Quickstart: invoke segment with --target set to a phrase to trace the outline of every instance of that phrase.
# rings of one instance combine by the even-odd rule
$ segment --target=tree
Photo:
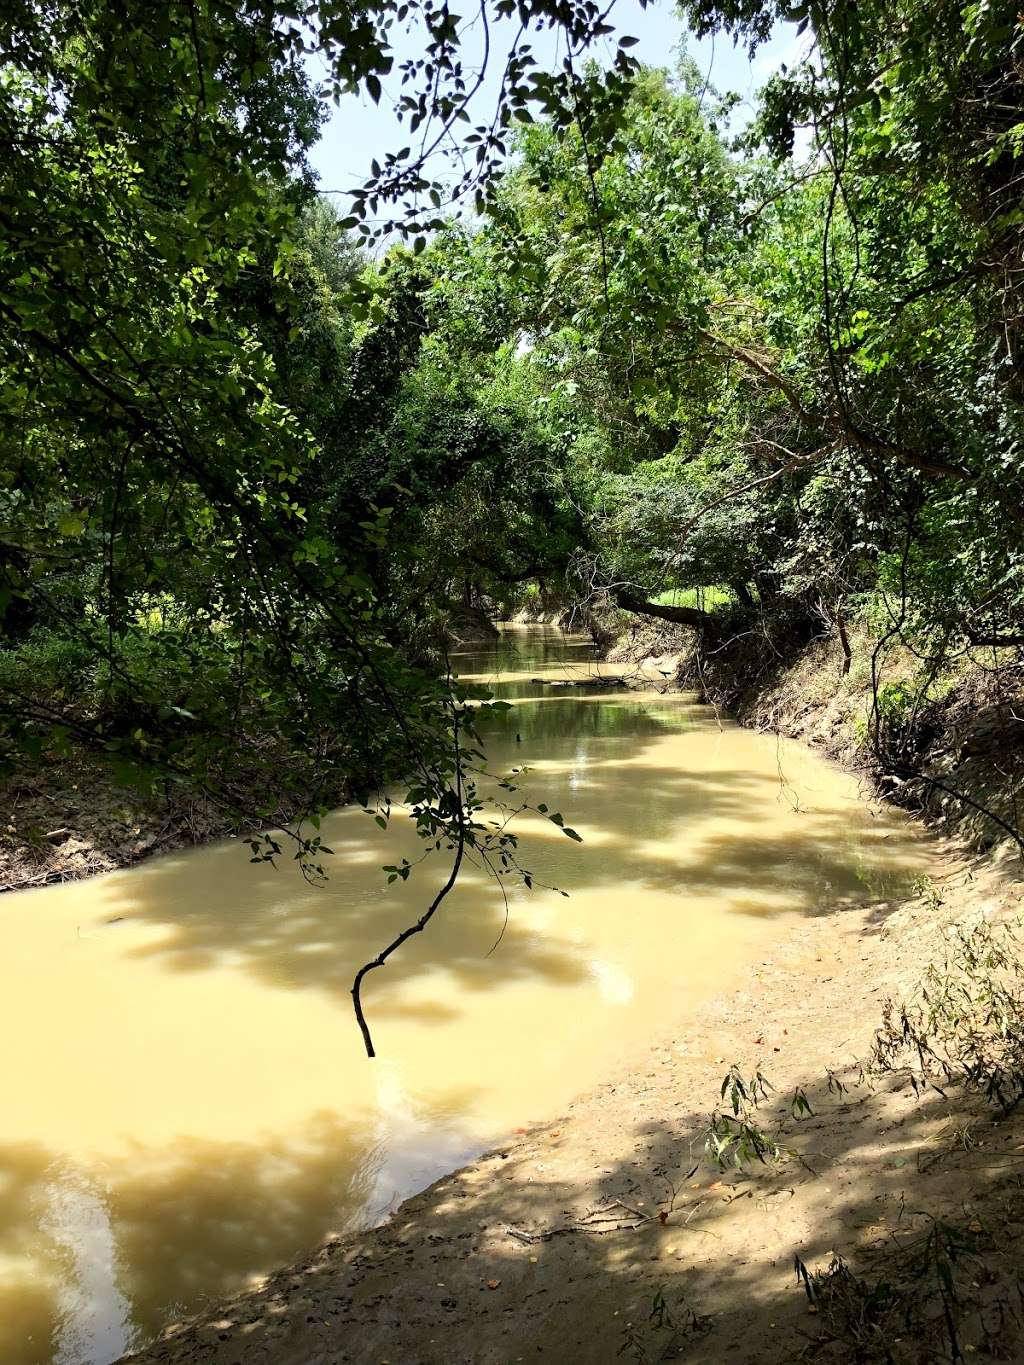
[[[241,3],[158,6],[77,0],[45,6],[19,0],[0,18],[0,130],[7,153],[1,174],[0,399],[5,419],[0,467],[0,607],[4,621],[0,756],[7,770],[44,752],[85,745],[139,787],[184,783],[236,816],[259,790],[296,815],[295,855],[315,870],[322,847],[314,826],[325,801],[351,790],[386,820],[390,806],[371,797],[400,777],[409,780],[412,813],[429,844],[507,860],[515,838],[485,829],[469,770],[477,760],[467,693],[395,639],[396,612],[381,592],[392,578],[391,485],[375,472],[352,500],[354,415],[386,428],[392,416],[378,391],[367,406],[365,357],[381,328],[360,335],[359,255],[315,201],[306,157],[330,93],[362,86],[375,96],[389,67],[392,5]],[[463,110],[465,85],[454,18],[446,7],[414,7],[430,38],[413,120],[449,128]],[[533,65],[523,52],[511,63],[472,186],[482,193],[513,112],[539,101],[554,114],[579,89],[570,76],[526,85]],[[561,24],[575,46],[604,31],[596,6],[538,4],[524,24]],[[424,163],[389,161],[363,207],[400,196]],[[608,80],[589,83],[595,108],[625,85],[626,53]],[[331,71],[323,89],[312,89],[304,60],[318,50]],[[253,857],[275,857],[278,842],[253,840]]]

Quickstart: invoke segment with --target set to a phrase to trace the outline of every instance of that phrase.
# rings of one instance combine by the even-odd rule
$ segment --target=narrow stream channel
[[[491,766],[529,763],[529,792],[564,814],[585,840],[578,846],[538,819],[522,821],[523,860],[539,880],[571,892],[513,889],[507,928],[501,895],[482,872],[470,867],[436,923],[366,984],[366,1003],[380,1057],[367,1062],[350,1013],[352,971],[420,911],[447,867],[430,862],[405,885],[387,887],[380,866],[418,849],[399,818],[386,838],[361,811],[339,811],[324,826],[335,855],[327,888],[309,888],[292,869],[252,866],[237,840],[160,859],[132,871],[0,898],[4,1104],[0,1120],[0,1359],[10,1365],[104,1365],[178,1318],[334,1233],[382,1218],[400,1199],[512,1130],[547,1116],[734,982],[794,920],[898,893],[928,865],[927,843],[897,813],[867,804],[853,779],[797,745],[743,730],[682,695],[554,684],[615,671],[594,661],[588,641],[544,627],[507,627],[495,648],[456,656],[457,666],[515,704],[490,730]]]

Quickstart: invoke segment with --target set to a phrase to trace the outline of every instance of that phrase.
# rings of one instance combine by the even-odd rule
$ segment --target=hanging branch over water
[[[486,869],[504,891],[507,880],[514,878],[530,889],[537,885],[566,896],[559,888],[539,882],[518,861],[519,837],[508,828],[515,818],[529,811],[539,815],[575,842],[583,842],[579,833],[566,824],[561,812],[553,812],[545,805],[522,800],[510,805],[493,796],[486,804],[497,816],[484,823],[478,818],[486,803],[478,794],[473,773],[495,781],[500,791],[515,793],[518,789],[515,779],[522,770],[514,769],[511,776],[496,778],[484,768],[471,768],[472,763],[485,758],[481,750],[462,743],[462,733],[475,742],[473,709],[448,702],[452,737],[452,778],[434,806],[421,803],[413,809],[421,837],[432,839],[437,850],[445,840],[454,854],[448,876],[422,915],[393,938],[375,957],[362,965],[356,974],[351,990],[354,1012],[369,1059],[377,1056],[362,1000],[362,984],[369,973],[384,966],[401,945],[424,930],[454,888],[465,860],[475,860]],[[391,882],[408,879],[412,866],[406,862],[400,866],[385,868]]]
[[[466,827],[464,818],[459,818],[455,842],[455,851],[450,872],[445,882],[421,917],[398,935],[376,957],[362,966],[356,974],[351,990],[355,1015],[368,1057],[373,1059],[376,1053],[362,1003],[361,993],[363,980],[370,971],[385,965],[387,961],[408,939],[423,931],[454,887],[463,862],[466,846]]]
[[[409,939],[424,930],[455,885],[464,859],[469,831],[464,795],[463,760],[459,736],[460,714],[453,709],[454,780],[451,789],[450,810],[444,813],[454,824],[454,856],[448,877],[422,916],[399,934],[373,959],[364,964],[356,974],[351,991],[355,1015],[369,1059],[374,1058],[376,1053],[362,1003],[362,984],[368,973],[385,965],[389,958]]]

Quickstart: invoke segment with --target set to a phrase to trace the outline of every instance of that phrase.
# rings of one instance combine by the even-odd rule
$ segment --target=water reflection
[[[54,1365],[77,1365],[82,1360],[113,1359],[131,1346],[130,1304],[117,1285],[117,1252],[109,1211],[103,1191],[91,1185],[74,1169],[62,1172],[56,1169],[46,1188],[47,1207],[41,1227],[59,1249],[64,1268],[56,1296],[58,1330],[54,1334]]]
[[[754,961],[785,916],[822,913],[893,893],[926,865],[923,844],[894,812],[868,809],[852,780],[798,747],[738,729],[686,698],[605,688],[589,643],[541,629],[508,632],[495,649],[456,657],[464,676],[491,677],[513,708],[484,722],[492,768],[526,764],[533,795],[562,810],[586,840],[580,847],[537,818],[522,821],[523,859],[540,880],[573,893],[510,891],[510,914],[483,869],[470,868],[439,919],[374,978],[366,997],[381,1060],[367,1063],[349,1013],[352,972],[416,914],[446,868],[423,867],[408,885],[385,885],[380,865],[419,851],[413,831],[399,818],[388,839],[359,811],[339,811],[324,826],[336,856],[327,888],[311,889],[289,870],[250,865],[237,842],[165,858],[130,872],[2,899],[0,913],[5,985],[0,1001],[7,1103],[0,1122],[0,1359],[18,1364],[102,1365],[172,1320],[336,1232],[374,1218],[502,1132],[550,1112]],[[557,686],[566,680],[591,680],[582,690]]]
[[[333,1114],[312,1115],[298,1131],[249,1143],[183,1137],[163,1149],[134,1144],[114,1162],[36,1159],[27,1167],[0,1154],[5,1174],[15,1172],[25,1216],[0,1218],[0,1239],[6,1247],[22,1242],[22,1258],[5,1257],[0,1296],[0,1358],[5,1362],[50,1362],[65,1365],[112,1361],[214,1295],[240,1288],[255,1276],[317,1245],[324,1237],[384,1216],[397,1199],[466,1159],[474,1149],[449,1123],[447,1114],[383,1112],[355,1131]]]

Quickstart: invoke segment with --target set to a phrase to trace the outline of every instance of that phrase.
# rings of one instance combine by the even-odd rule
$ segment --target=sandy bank
[[[301,1365],[373,1362],[655,1361],[659,1360],[776,1362],[859,1358],[837,1327],[835,1305],[810,1305],[794,1274],[794,1255],[814,1270],[839,1252],[859,1274],[926,1239],[937,1217],[953,1220],[975,1244],[962,1335],[965,1350],[997,1341],[1004,1359],[1020,1359],[1012,1313],[1021,1307],[1014,1286],[1024,1227],[1024,1189],[1016,1171],[1024,1124],[949,1095],[919,1099],[898,1085],[856,1083],[885,995],[901,995],[935,955],[948,924],[985,912],[996,917],[1017,913],[1021,886],[990,865],[985,869],[948,849],[938,850],[935,878],[917,900],[804,920],[728,997],[707,1002],[696,1027],[667,1035],[625,1073],[577,1100],[565,1114],[510,1141],[403,1204],[384,1227],[328,1244],[239,1297],[174,1330],[132,1362]],[[729,1063],[751,1075],[759,1068],[775,1087],[761,1118],[799,1158],[722,1174],[702,1161],[703,1128]],[[941,1322],[932,1334],[918,1330],[889,1343],[894,1362],[942,1360]],[[789,1103],[797,1086],[805,1092],[814,1115],[796,1120]],[[830,1072],[849,1088],[829,1087]]]

